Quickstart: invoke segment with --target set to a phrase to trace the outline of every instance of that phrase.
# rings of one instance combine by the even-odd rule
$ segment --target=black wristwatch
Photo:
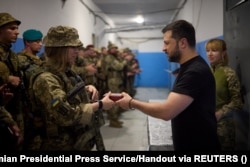
[[[98,109],[102,109],[103,107],[103,102],[100,100],[98,100],[98,106],[99,104]]]

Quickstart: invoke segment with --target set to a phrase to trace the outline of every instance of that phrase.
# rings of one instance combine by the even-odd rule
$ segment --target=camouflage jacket
[[[232,111],[237,111],[241,110],[243,105],[241,97],[241,89],[239,80],[234,70],[227,66],[220,64],[213,67],[212,68],[216,83],[216,112],[221,111],[225,115],[229,114]]]
[[[16,123],[13,119],[9,112],[8,111],[7,112],[5,108],[1,106],[0,109],[0,121],[6,123],[8,125],[15,125]]]
[[[42,68],[43,62],[38,56],[34,55],[23,50],[24,51],[20,51],[22,52],[17,53],[18,60],[19,62],[19,66],[22,73],[23,79],[25,84],[25,88],[28,88],[29,86],[29,81],[32,74],[37,72],[36,71],[40,68]]]
[[[13,51],[10,50],[11,46],[11,45],[6,44],[2,43],[0,43],[0,61],[6,64],[8,68],[8,71],[9,75],[17,75],[19,68],[18,70],[19,65],[18,63],[18,59],[16,55]]]
[[[76,62],[72,65],[71,69],[77,74],[84,80],[87,75],[87,71],[84,67],[86,66],[86,62],[85,59],[79,56],[78,56],[75,61]]]
[[[126,62],[125,60],[123,61],[116,57],[116,56],[109,54],[105,56],[104,61],[106,68],[107,75],[109,79],[112,78],[118,78],[123,79],[124,76],[123,71],[126,66]]]
[[[4,75],[2,76],[6,83],[6,80],[7,82],[10,75],[19,76],[20,72],[19,68],[19,64],[18,59],[16,55],[13,51],[10,50],[11,46],[10,44],[0,43],[0,61],[6,65],[5,67],[4,65]],[[11,92],[14,93],[14,97],[5,105],[6,110],[11,114],[12,118],[6,121],[10,122],[14,121],[11,119],[13,118],[17,123],[20,129],[23,130],[23,126],[22,109],[20,101],[22,100],[21,97],[20,87],[14,87],[10,85],[9,87]],[[8,118],[7,116],[6,119]]]
[[[5,63],[4,63],[0,61],[0,85],[2,85],[8,82],[9,72],[9,70]]]
[[[83,129],[82,134],[89,130],[94,129],[94,116],[92,106],[89,102],[90,102],[89,97],[86,91],[84,91],[76,97],[78,102],[74,104],[70,104],[67,100],[66,96],[69,91],[75,86],[76,82],[75,78],[70,76],[71,70],[64,72],[53,72],[47,69],[44,72],[37,76],[32,85],[32,87],[37,105],[42,113],[43,118],[45,121],[47,133],[48,138],[53,137],[58,137],[61,139],[65,139],[65,137],[72,142],[65,142],[64,144],[65,140],[59,141],[56,139],[60,143],[57,149],[61,149],[68,144],[76,142],[77,134],[77,129]],[[95,134],[89,133],[89,139],[93,138]],[[65,115],[61,113],[62,109],[67,110]]]

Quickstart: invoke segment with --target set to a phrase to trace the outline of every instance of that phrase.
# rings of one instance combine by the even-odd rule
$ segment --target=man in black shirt
[[[215,111],[215,81],[207,63],[197,54],[195,47],[196,42],[195,35],[195,30],[191,23],[184,20],[178,20],[164,27],[162,31],[164,35],[164,43],[163,50],[167,55],[170,62],[176,62],[180,64],[180,69],[173,88],[165,102],[161,103],[144,102],[131,98],[127,93],[123,92],[123,98],[116,102],[119,106],[125,109],[131,108],[135,108],[151,116],[165,120],[172,120],[172,131],[174,150],[216,150],[220,150],[219,142],[217,137]]]

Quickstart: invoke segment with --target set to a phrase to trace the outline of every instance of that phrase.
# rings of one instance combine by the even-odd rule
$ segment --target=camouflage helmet
[[[123,52],[129,53],[133,52],[128,48],[125,48],[124,47]]]
[[[118,48],[115,44],[114,44],[109,41],[108,44],[108,50],[112,49],[113,48],[119,49]]]
[[[57,27],[52,27],[49,29],[47,34],[43,41],[43,42],[45,45],[45,47],[55,47],[72,46],[81,46],[83,45],[79,38],[78,32],[75,28],[66,26],[55,26]]]
[[[14,22],[16,22],[19,26],[21,23],[22,22],[16,19],[11,15],[8,13],[0,13],[0,27],[9,23]]]

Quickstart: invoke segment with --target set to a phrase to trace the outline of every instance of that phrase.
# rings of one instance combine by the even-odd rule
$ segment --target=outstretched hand
[[[109,98],[109,97],[111,93],[112,92],[108,92],[108,94],[107,92],[101,100],[103,103],[103,108],[104,110],[108,110],[114,106],[115,104],[115,102]]]
[[[120,106],[122,108],[126,110],[131,108],[130,107],[129,103],[132,98],[130,95],[125,92],[120,93],[122,94],[123,98],[119,99],[121,100],[116,101],[116,104]]]

